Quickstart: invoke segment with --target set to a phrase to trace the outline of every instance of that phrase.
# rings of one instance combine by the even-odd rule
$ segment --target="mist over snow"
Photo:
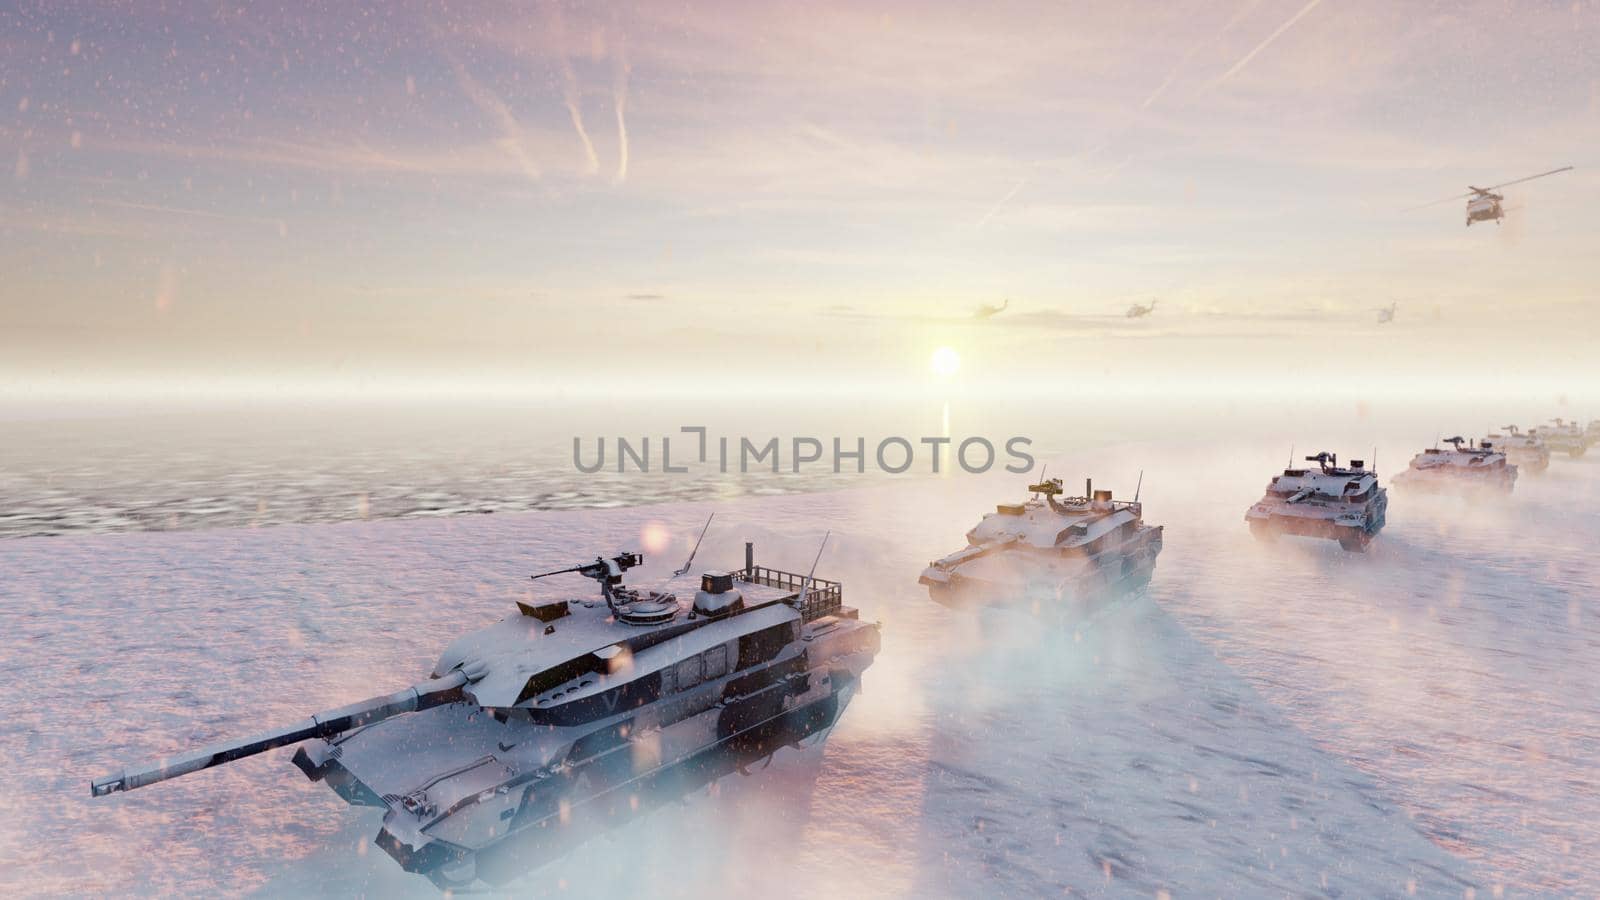
[[[1281,449],[1246,443],[1186,449],[1183,464],[1145,473],[1146,520],[1167,526],[1166,546],[1147,597],[1122,604],[1079,633],[1038,634],[1025,624],[953,613],[930,602],[914,578],[926,562],[955,548],[983,511],[1024,491],[1016,477],[952,478],[817,494],[605,510],[0,541],[0,632],[14,678],[0,712],[0,750],[8,761],[0,886],[6,893],[434,895],[371,844],[379,816],[352,808],[287,765],[287,749],[112,799],[90,800],[87,781],[121,765],[277,724],[420,680],[452,636],[490,623],[530,594],[526,574],[669,537],[632,583],[678,566],[708,510],[719,513],[697,563],[736,567],[748,538],[762,563],[803,569],[826,528],[834,533],[818,574],[845,582],[846,601],[884,624],[884,649],[825,745],[792,750],[600,837],[514,883],[512,892],[714,894],[908,896],[1075,892],[1100,895],[1299,893],[1357,896],[1512,891],[1561,894],[1600,880],[1600,789],[1592,762],[1600,751],[1595,652],[1599,460],[1561,461],[1496,504],[1393,496],[1388,527],[1365,556],[1345,556],[1334,543],[1254,543],[1241,517],[1280,461]],[[1120,446],[1051,462],[1052,472],[1129,492],[1122,470],[1178,451],[1171,443]],[[589,584],[547,582],[532,591],[587,594]]]

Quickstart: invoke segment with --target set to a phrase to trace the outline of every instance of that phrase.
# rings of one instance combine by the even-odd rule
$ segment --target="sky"
[[[0,176],[0,391],[230,390],[242,385],[342,387],[492,385],[512,391],[920,384],[938,347],[959,353],[961,377],[988,389],[1248,387],[1253,384],[1469,385],[1536,394],[1600,394],[1600,218],[1600,7],[1593,3],[1240,0],[1165,3],[337,3],[160,3],[0,4]],[[1507,189],[1506,222],[1463,226],[1463,203],[1413,206],[1569,164],[1576,170]],[[1125,311],[1154,300],[1156,312],[1134,320]]]

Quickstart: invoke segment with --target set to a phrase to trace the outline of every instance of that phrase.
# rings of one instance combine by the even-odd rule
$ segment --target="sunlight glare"
[[[952,377],[959,369],[961,360],[959,354],[953,349],[949,347],[941,347],[933,352],[931,359],[931,367],[934,373],[943,378]]]

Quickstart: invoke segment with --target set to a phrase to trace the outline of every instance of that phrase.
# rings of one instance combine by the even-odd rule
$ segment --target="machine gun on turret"
[[[1463,443],[1468,443],[1467,439],[1460,436],[1451,436],[1453,437],[1443,439],[1443,443],[1448,443],[1453,445],[1456,451],[1460,451]]]
[[[1315,455],[1305,457],[1306,462],[1316,462],[1324,473],[1329,473],[1332,469],[1337,468],[1337,455],[1326,451],[1322,451]]]
[[[1031,493],[1038,494],[1042,494],[1048,497],[1054,497],[1064,492],[1062,481],[1060,478],[1051,478],[1029,486],[1028,489]]]
[[[617,587],[621,585],[624,571],[641,564],[644,560],[643,554],[628,551],[611,558],[597,557],[594,562],[559,570],[534,575],[530,578],[534,580],[561,574],[576,573],[599,582],[603,596],[612,612],[616,611],[614,592]]]

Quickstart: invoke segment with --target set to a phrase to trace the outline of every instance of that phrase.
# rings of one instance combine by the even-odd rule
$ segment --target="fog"
[[[996,448],[994,470],[1020,462],[1005,449],[1012,439],[1041,466],[1053,455],[1115,443],[1150,443],[1146,453],[1105,476],[1129,482],[1146,469],[1153,480],[1183,470],[1193,448],[1250,444],[1251,457],[1264,467],[1324,449],[1394,470],[1423,447],[1449,435],[1482,436],[1510,423],[1532,428],[1556,416],[1582,421],[1600,414],[1591,390],[1524,392],[1515,384],[1468,391],[1442,384],[1366,390],[1350,382],[1264,385],[1206,379],[1173,383],[1171,390],[1091,389],[1066,380],[996,394],[956,380],[878,394],[648,395],[578,392],[562,395],[467,394],[455,397],[256,395],[36,398],[0,403],[7,448],[0,462],[0,489],[9,501],[0,513],[0,535],[160,530],[599,507],[849,488],[881,480],[930,478],[936,453],[923,439],[952,438],[938,454],[940,480],[970,478],[954,454],[961,441],[978,437]],[[874,453],[883,440],[898,437],[912,445],[911,466],[902,474],[887,474]],[[654,447],[648,471],[630,459],[619,472],[617,440]],[[574,464],[574,440],[591,466],[599,441],[608,445],[607,465],[590,475]],[[823,448],[821,459],[794,467],[795,439],[814,438]],[[749,459],[740,473],[741,440],[758,450],[776,438],[779,458]],[[865,460],[842,459],[834,472],[833,439],[846,451],[864,445]],[[688,472],[665,472],[663,438],[672,441],[672,463]],[[696,427],[706,429],[708,459],[699,457]],[[719,463],[719,441],[728,440],[727,472]],[[889,449],[885,456],[896,469],[900,454]],[[981,446],[968,459],[981,467]]]
[[[1086,475],[1126,497],[1141,468],[1146,520],[1166,526],[1166,545],[1147,597],[1119,606],[1080,632],[1039,635],[1025,624],[979,621],[932,604],[914,580],[922,564],[955,548],[983,512],[1024,492],[1021,477],[997,475],[885,480],[800,496],[758,496],[623,509],[16,539],[0,542],[6,656],[23,678],[4,711],[0,745],[14,761],[0,882],[14,890],[149,894],[215,892],[220,884],[270,895],[434,892],[369,844],[378,822],[301,777],[281,751],[120,797],[90,800],[85,783],[118,765],[286,721],[418,680],[449,638],[505,615],[530,572],[669,537],[634,583],[676,566],[711,508],[719,513],[699,562],[732,565],[752,538],[760,561],[800,569],[826,529],[834,533],[818,574],[845,582],[846,601],[884,624],[884,648],[828,740],[656,811],[526,875],[511,891],[566,889],[580,896],[623,889],[681,896],[759,888],[781,896],[963,894],[1003,888],[1024,892],[1339,890],[1350,894],[1573,890],[1596,879],[1596,786],[1595,616],[1596,460],[1560,460],[1501,502],[1392,495],[1388,526],[1366,555],[1347,556],[1332,542],[1255,543],[1241,518],[1288,452],[1275,432],[1199,442],[1165,439],[1112,444],[1039,459],[1070,483]],[[1377,426],[1381,472],[1396,469],[1418,443]],[[1356,440],[1360,417],[1300,444],[1306,452]]]

